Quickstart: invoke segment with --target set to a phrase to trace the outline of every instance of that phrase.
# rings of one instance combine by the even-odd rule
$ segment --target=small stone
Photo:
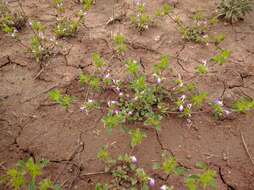
[[[192,157],[192,156],[188,154],[186,157],[187,159],[191,159]]]

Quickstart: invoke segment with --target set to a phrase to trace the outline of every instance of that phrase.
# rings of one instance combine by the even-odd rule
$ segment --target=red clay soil
[[[80,112],[79,108],[85,96],[86,88],[81,88],[78,82],[79,73],[91,71],[91,54],[98,51],[107,61],[113,56],[111,35],[119,32],[124,34],[130,43],[128,53],[124,56],[142,60],[145,72],[149,75],[153,64],[158,62],[161,54],[167,54],[172,55],[171,66],[187,80],[196,82],[201,90],[209,93],[210,101],[221,96],[226,105],[230,105],[233,101],[242,96],[254,97],[254,11],[242,22],[232,25],[220,23],[208,33],[214,34],[225,33],[226,39],[220,46],[232,51],[232,56],[228,64],[222,66],[212,65],[212,72],[204,78],[195,75],[195,68],[201,60],[205,60],[215,55],[216,49],[214,45],[201,45],[183,41],[173,22],[167,18],[163,19],[155,26],[146,31],[141,35],[131,26],[128,17],[130,13],[128,0],[119,0],[115,5],[117,14],[121,15],[127,14],[120,21],[110,25],[105,25],[112,15],[114,0],[96,0],[96,4],[86,16],[86,27],[81,28],[76,37],[62,40],[69,52],[65,57],[61,55],[50,58],[49,62],[39,77],[35,78],[41,67],[32,59],[30,55],[12,39],[0,32],[0,167],[0,172],[4,173],[4,169],[15,165],[18,160],[33,157],[37,160],[43,158],[48,159],[50,163],[44,174],[64,185],[64,189],[90,190],[94,189],[96,182],[108,181],[109,175],[85,175],[94,172],[103,171],[104,166],[95,158],[99,148],[106,144],[110,144],[110,150],[114,155],[130,151],[128,135],[116,129],[109,136],[100,119],[105,114],[104,110],[94,112],[88,115]],[[160,160],[161,150],[168,150],[172,152],[180,163],[189,168],[193,168],[197,161],[207,162],[218,174],[218,190],[254,190],[254,166],[250,159],[252,154],[254,160],[254,112],[244,114],[235,115],[223,121],[217,121],[209,113],[194,114],[191,125],[184,120],[173,115],[163,119],[161,132],[157,133],[153,129],[145,128],[148,138],[133,151],[140,163],[158,182],[157,188],[164,183],[171,184],[182,189],[181,179],[169,178],[167,183],[157,176],[151,168],[153,162]],[[50,0],[22,0],[23,7],[29,17],[33,20],[39,20],[45,24],[51,29],[56,21],[54,8]],[[178,14],[185,22],[190,22],[189,16],[196,10],[204,10],[209,14],[216,9],[217,5],[215,0],[186,0],[177,2],[174,14]],[[77,97],[68,112],[48,99],[48,93],[54,89],[58,89],[67,94]],[[123,77],[123,67],[118,59],[113,59],[111,68],[114,76],[119,78]],[[146,4],[150,14],[162,5],[163,1],[153,0],[145,0]],[[71,0],[66,2],[66,11],[71,15],[81,8],[79,4]],[[21,34],[21,40],[28,41],[32,33],[29,28],[25,28]],[[112,94],[106,93],[93,97],[97,99],[110,99]],[[165,85],[175,77],[169,72]],[[17,8],[17,4],[14,0],[10,4],[13,9]],[[250,154],[246,153],[246,147]]]

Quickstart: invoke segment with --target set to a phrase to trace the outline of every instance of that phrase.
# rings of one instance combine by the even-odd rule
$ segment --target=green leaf
[[[208,169],[208,170],[204,172],[204,173],[200,175],[200,180],[199,180],[203,187],[204,188],[206,189],[208,187],[214,187],[215,184],[216,172],[213,170]]]
[[[221,53],[217,55],[213,57],[212,56],[212,60],[220,65],[222,65],[228,60],[231,55],[231,51],[225,50],[221,51],[223,52],[219,52]]]
[[[170,174],[174,172],[177,166],[177,163],[175,158],[171,157],[169,158],[168,158],[163,162],[162,167],[163,171],[167,174]]]
[[[205,171],[208,167],[208,165],[206,163],[202,162],[197,162],[195,166],[195,167],[199,169],[204,169]]]
[[[161,167],[160,163],[154,163],[152,168],[155,170],[157,170],[161,168]]]
[[[19,171],[15,169],[11,169],[7,171],[7,174],[10,178],[11,185],[15,190],[19,190],[25,183],[24,173]]]
[[[92,61],[94,65],[98,68],[100,68],[106,65],[106,63],[101,56],[97,53],[93,53],[92,56]]]
[[[142,140],[147,137],[145,133],[144,133],[138,128],[139,129],[132,130],[130,131],[131,141],[131,147],[133,148],[138,145],[142,143],[140,142],[144,141]]]
[[[208,93],[204,92],[201,93],[197,95],[193,96],[191,100],[193,105],[198,107],[198,108],[202,106],[205,102],[208,96]]]
[[[185,175],[187,173],[187,169],[183,167],[176,167],[175,171],[176,175],[181,176]]]
[[[40,169],[42,169],[40,165],[35,163],[34,162],[32,158],[30,158],[26,163],[26,167],[28,171],[32,178],[33,179],[37,178],[36,177],[41,175],[42,174],[42,170]]]
[[[236,101],[233,105],[233,110],[236,112],[242,113],[246,113],[247,111],[254,110],[254,100],[249,100],[244,98],[240,98],[240,99]]]

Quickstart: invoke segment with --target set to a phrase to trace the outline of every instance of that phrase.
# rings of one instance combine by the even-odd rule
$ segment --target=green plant
[[[211,60],[219,64],[220,65],[221,65],[225,64],[228,59],[229,59],[231,55],[231,51],[227,50],[222,50],[219,54],[213,57],[212,58]]]
[[[162,154],[162,163],[156,163],[153,165],[153,169],[158,170],[162,170],[165,174],[170,175],[174,174],[180,176],[186,175],[187,169],[181,166],[179,166],[175,158],[169,155],[168,152],[164,151]]]
[[[131,137],[131,147],[133,148],[142,143],[143,139],[147,137],[147,135],[138,128],[139,129],[131,130],[129,133]]]
[[[130,156],[127,154],[120,155],[115,159],[112,158],[105,147],[103,147],[98,154],[98,158],[101,160],[105,163],[105,171],[109,173],[112,177],[113,178],[110,182],[110,183],[103,185],[99,183],[97,183],[96,188],[100,190],[115,189],[139,189],[150,190],[149,186],[155,184],[150,183],[150,181],[154,182],[154,179],[153,179],[147,174],[143,168],[138,167],[137,162],[137,160],[135,156]]]
[[[252,8],[253,4],[251,0],[221,0],[218,9],[218,18],[220,18],[232,23],[236,22],[240,20],[243,20],[245,15],[252,11]]]
[[[235,112],[246,113],[247,111],[254,110],[254,102],[253,100],[249,100],[245,98],[242,98],[240,99],[233,104],[233,109]]]
[[[225,40],[225,35],[223,34],[219,34],[214,36],[213,35],[213,40],[216,46],[217,46],[222,42]]]
[[[165,16],[169,15],[172,11],[173,8],[170,4],[166,3],[165,3],[162,8],[157,10],[155,15],[159,17],[164,16]]]
[[[64,16],[61,14],[65,12],[64,4],[64,0],[54,0],[55,6],[58,14],[57,15],[57,23],[54,29],[53,30],[54,33],[57,38],[69,37],[73,37],[77,32],[80,26],[83,22],[85,13],[83,9],[79,11],[77,15],[79,17],[75,19],[71,19]]]
[[[137,4],[136,14],[131,16],[130,18],[133,25],[137,28],[139,32],[141,32],[149,28],[149,27],[152,23],[152,19],[151,16],[148,15],[146,11],[145,6],[144,4],[139,4],[138,6]]]
[[[57,90],[53,90],[55,91],[50,92],[49,96],[51,100],[55,102],[63,107],[67,110],[70,106],[73,101],[73,97],[69,96],[70,95],[65,95],[65,96],[60,93],[61,92]]]
[[[73,20],[69,20],[65,18],[65,19],[62,20],[58,22],[58,23],[54,29],[54,34],[55,34],[57,38],[70,37],[74,36],[77,32],[79,27],[79,21]]]
[[[196,71],[199,75],[204,75],[208,73],[208,68],[206,64],[201,64],[197,66]]]
[[[10,187],[15,190],[20,190],[24,189],[35,190],[38,188],[40,190],[60,190],[61,188],[60,186],[55,184],[49,179],[43,179],[39,181],[38,178],[42,176],[43,168],[48,164],[48,160],[42,160],[38,162],[34,162],[32,158],[31,158],[26,161],[22,161],[22,160],[18,162],[16,167],[7,170],[6,175],[2,177],[2,180],[7,187],[11,186]]]
[[[31,39],[31,46],[29,49],[32,53],[36,61],[37,62],[41,62],[47,60],[53,52],[53,51],[57,44],[54,39],[49,39],[46,37],[45,30],[46,28],[41,22],[35,21],[29,23],[34,34]]]
[[[206,42],[206,39],[204,38],[205,30],[203,27],[199,26],[182,26],[181,28],[180,26],[180,31],[182,35],[182,38],[187,41],[191,41],[197,43],[202,43]]]
[[[217,190],[216,176],[216,172],[213,170],[209,169],[207,165],[205,164],[201,164],[203,165],[199,165],[199,169],[202,169],[203,171],[202,173],[195,175],[189,175],[185,180],[185,184],[188,190],[196,190],[201,188],[204,189],[210,188],[215,190],[216,188]]]
[[[128,48],[126,44],[126,40],[124,35],[120,34],[116,35],[114,38],[114,42],[117,53],[120,53],[121,54],[126,52]]]
[[[89,8],[90,10],[93,5],[95,1],[96,0],[81,0],[79,1],[83,4],[83,8],[86,12],[87,10],[88,12]]]
[[[15,11],[14,13],[10,10],[5,2],[1,1],[0,2],[0,29],[4,32],[9,34],[13,37],[15,37],[17,32],[21,30],[25,27],[27,21],[27,17],[25,16],[23,12],[19,11]]]
[[[193,105],[193,106],[197,106],[198,108],[202,107],[208,96],[208,93],[204,92],[203,92],[201,93],[200,93],[197,95],[192,96],[191,101]]]

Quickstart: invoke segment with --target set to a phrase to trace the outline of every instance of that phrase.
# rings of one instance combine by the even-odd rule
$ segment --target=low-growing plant
[[[18,31],[25,27],[27,20],[27,18],[22,11],[18,10],[14,12],[13,12],[9,9],[7,4],[3,1],[1,0],[0,3],[0,29],[4,32],[9,34],[13,37],[15,36]]]
[[[63,107],[67,110],[69,108],[73,101],[73,97],[72,97],[68,95],[62,95],[60,91],[59,90],[55,90],[51,92],[50,92],[49,96],[51,100],[55,102]]]
[[[217,55],[211,58],[211,60],[215,62],[220,65],[224,65],[228,59],[229,59],[231,55],[231,51],[227,50],[221,50],[221,52]]]
[[[130,17],[132,23],[138,30],[140,32],[147,30],[148,28],[159,21],[161,17],[166,16],[170,14],[172,10],[172,7],[167,3],[164,4],[162,8],[157,10],[154,15],[149,15],[147,11],[146,12],[145,4],[139,2],[137,5],[135,12],[135,14]]]
[[[127,154],[120,155],[115,159],[113,159],[109,152],[108,152],[106,147],[103,147],[99,152],[97,157],[105,163],[105,171],[111,174],[113,179],[112,179],[110,183],[104,185],[97,182],[96,189],[100,190],[115,189],[143,189],[150,190],[149,186],[155,184],[151,184],[151,181],[154,182],[154,179],[149,176],[144,170],[143,168],[138,167],[138,164],[137,159],[135,156],[131,156]]]
[[[126,44],[126,40],[124,35],[120,34],[117,34],[114,38],[114,43],[116,51],[121,54],[126,52],[128,48]]]
[[[202,189],[204,190],[208,188],[215,189],[217,188],[216,177],[216,172],[208,167],[207,164],[203,163],[204,162],[199,162],[196,164],[196,168],[202,170],[202,172],[198,174],[191,174],[189,169],[184,168],[186,167],[179,166],[176,159],[168,154],[167,152],[163,152],[162,157],[162,163],[155,163],[153,167],[156,170],[162,170],[167,176],[172,175],[181,176],[184,178],[184,182],[185,186],[188,190],[193,190]]]
[[[225,20],[231,23],[233,23],[244,19],[245,15],[252,11],[253,7],[252,9],[253,4],[252,0],[221,0],[218,9],[218,18],[224,19]]]
[[[2,176],[0,182],[4,184],[5,184],[6,188],[10,188],[16,190],[20,190],[24,189],[35,190],[37,189],[42,190],[59,190],[61,189],[60,185],[55,184],[49,179],[44,179],[40,180],[37,178],[41,177],[44,167],[48,164],[48,160],[43,160],[36,162],[34,162],[32,158],[31,158],[26,161],[22,160],[18,162],[16,167],[7,170],[6,175]]]
[[[199,64],[196,69],[196,72],[200,75],[204,75],[208,73],[208,68],[206,64]]]
[[[91,10],[91,8],[95,2],[95,0],[79,0],[82,4],[83,5],[83,9],[86,11],[88,11],[90,8]]]
[[[246,113],[247,111],[254,110],[254,102],[253,100],[249,100],[245,98],[242,98],[240,99],[233,104],[233,109],[235,112]]]
[[[148,14],[145,8],[145,4],[141,3],[137,5],[136,12],[134,16],[133,14],[130,18],[132,23],[138,30],[138,31],[143,32],[141,31],[147,30],[152,23],[152,17],[148,15]]]
[[[181,166],[179,166],[175,158],[169,155],[168,152],[164,151],[162,154],[162,163],[156,163],[153,165],[153,169],[157,170],[161,170],[167,175],[173,175],[182,176],[186,174],[187,173],[187,169]]]
[[[85,12],[83,9],[80,10],[77,15],[78,17],[74,19],[71,19],[64,16],[61,14],[65,12],[64,4],[64,0],[54,0],[55,6],[58,14],[57,15],[57,23],[53,31],[55,35],[57,38],[70,37],[74,36],[77,32],[81,24],[83,23]]]
[[[216,171],[209,169],[207,165],[206,164],[202,162],[198,162],[196,165],[197,168],[202,170],[202,173],[198,174],[190,175],[185,179],[185,184],[188,190],[205,189],[203,190],[210,188],[216,190],[214,189],[217,189],[216,175],[217,177]]]
[[[133,148],[140,144],[141,144],[145,137],[146,139],[147,135],[138,128],[134,130],[131,130],[129,133],[131,137],[131,147]]]

